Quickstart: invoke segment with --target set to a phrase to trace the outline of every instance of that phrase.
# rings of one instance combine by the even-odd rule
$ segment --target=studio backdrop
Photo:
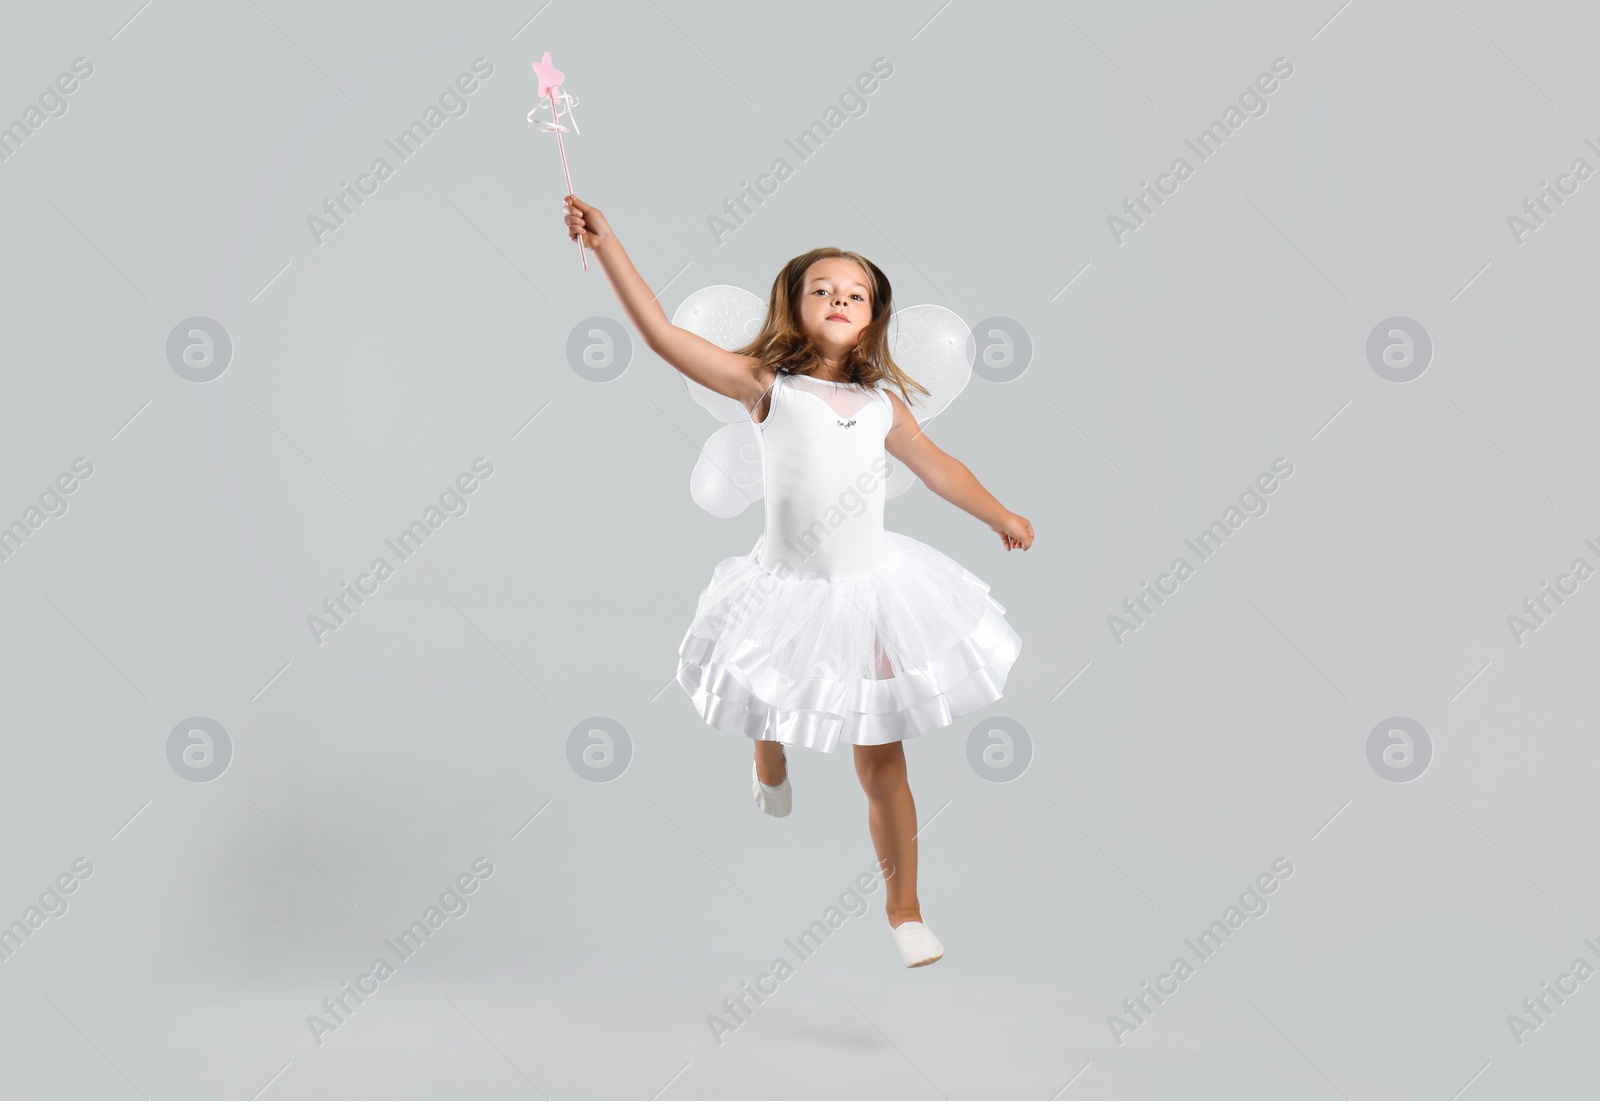
[[[1591,1093],[1600,960],[1595,731],[1600,585],[1594,249],[1600,224],[1600,21],[1586,5],[1487,0],[761,4],[689,0],[431,4],[104,0],[11,6],[0,19],[0,363],[0,630],[6,755],[0,801],[0,1095],[10,1098],[1270,1098],[1498,1100]],[[961,383],[923,430],[1037,533],[1024,553],[901,470],[884,525],[944,552],[986,582],[1022,642],[1001,699],[903,743],[919,824],[919,898],[946,956],[910,971],[896,959],[851,749],[788,749],[794,813],[774,819],[751,805],[751,738],[707,725],[676,678],[680,644],[715,563],[752,550],[764,505],[726,508],[740,453],[710,446],[725,424],[649,346],[562,220],[570,190],[603,213],[669,319],[692,328],[695,303],[765,300],[783,263],[822,245],[861,252],[889,276],[896,308],[943,326],[898,334],[909,365],[938,338]],[[564,75],[565,131],[530,124],[545,52]]]

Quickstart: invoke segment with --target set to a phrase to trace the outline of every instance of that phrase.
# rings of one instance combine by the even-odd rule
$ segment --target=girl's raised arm
[[[569,195],[562,201],[569,238],[576,240],[581,233],[584,245],[594,252],[616,297],[645,344],[685,376],[715,392],[741,401],[748,407],[758,400],[771,380],[759,374],[760,360],[728,351],[694,333],[671,324],[659,302],[638,273],[600,210]]]

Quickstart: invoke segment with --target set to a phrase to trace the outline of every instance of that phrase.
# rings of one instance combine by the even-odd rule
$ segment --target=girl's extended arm
[[[1006,509],[977,479],[966,465],[938,448],[921,430],[910,411],[896,394],[888,392],[894,410],[893,423],[885,439],[885,449],[895,458],[902,462],[937,495],[979,519],[1000,535],[1007,550],[1018,547],[1027,551],[1034,538],[1032,526],[1027,519]]]
[[[614,294],[646,346],[689,378],[715,392],[742,401],[747,407],[758,400],[770,380],[756,370],[761,365],[757,359],[729,352],[694,333],[672,325],[656,297],[634,267],[600,210],[569,195],[562,200],[569,238],[576,239],[581,232],[584,245],[595,253]]]

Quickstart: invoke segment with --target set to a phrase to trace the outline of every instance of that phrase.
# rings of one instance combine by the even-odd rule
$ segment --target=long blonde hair
[[[886,380],[899,389],[903,399],[911,403],[911,389],[927,395],[931,392],[902,370],[894,361],[889,349],[888,328],[893,313],[891,285],[884,271],[858,252],[822,246],[789,260],[773,281],[765,320],[759,333],[747,344],[734,352],[759,359],[765,367],[785,374],[812,375],[822,363],[822,355],[797,325],[795,307],[802,297],[805,275],[812,264],[821,259],[842,258],[858,264],[870,280],[871,318],[841,366],[847,381],[874,387]]]

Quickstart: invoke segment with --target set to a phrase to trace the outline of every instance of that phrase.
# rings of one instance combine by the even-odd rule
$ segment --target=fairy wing
[[[762,443],[753,422],[726,424],[716,431],[702,448],[691,476],[691,495],[695,502],[712,515],[724,518],[736,515],[763,496]]]
[[[922,403],[911,407],[920,426],[925,426],[940,413],[964,390],[971,378],[976,346],[972,332],[959,315],[942,306],[928,304],[908,307],[894,312],[890,329],[890,351],[896,363],[929,391]],[[899,496],[908,490],[917,479],[905,465],[888,456],[889,470],[885,485],[885,497]]]
[[[734,517],[763,495],[762,447],[755,426],[743,404],[682,376],[692,399],[724,424],[702,448],[690,479],[691,496],[698,505],[716,517]],[[766,304],[754,294],[737,287],[718,284],[692,293],[679,305],[672,318],[673,325],[691,331],[728,351],[744,345],[756,335],[765,317]]]

